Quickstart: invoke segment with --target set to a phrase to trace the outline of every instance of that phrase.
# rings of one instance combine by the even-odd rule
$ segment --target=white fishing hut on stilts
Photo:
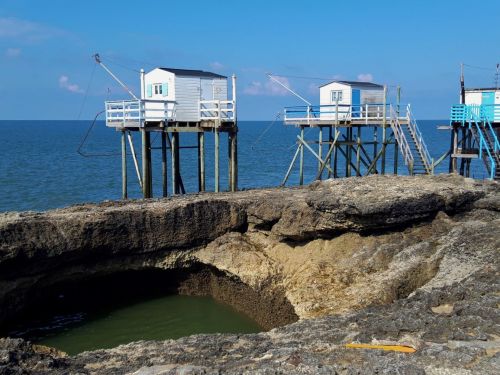
[[[333,81],[320,86],[320,105],[312,105],[297,94],[293,93],[308,104],[304,106],[284,107],[284,124],[300,128],[300,133],[297,137],[297,148],[282,183],[284,186],[290,176],[297,158],[299,159],[299,185],[304,184],[304,150],[308,150],[318,162],[315,179],[321,179],[326,171],[329,178],[348,177],[353,175],[360,176],[373,173],[386,174],[386,157],[389,145],[393,145],[393,173],[398,174],[399,152],[410,174],[433,174],[434,163],[428,151],[409,104],[401,106],[399,86],[395,104],[387,102],[387,86],[369,82],[347,81]],[[315,128],[319,130],[317,140],[307,140],[305,129]],[[345,169],[341,171],[339,167],[339,161],[342,157]],[[324,134],[324,129],[328,131],[327,137]],[[283,86],[281,82],[269,77]],[[369,130],[373,131],[371,135],[367,134]],[[326,155],[324,152],[327,145]]]
[[[144,198],[152,198],[151,133],[157,132],[161,133],[162,174],[163,196],[167,196],[167,149],[170,150],[172,170],[172,190],[174,194],[185,193],[180,167],[180,133],[197,133],[198,169],[198,190],[201,192],[206,190],[205,159],[205,133],[214,133],[214,168],[215,192],[220,191],[220,179],[219,166],[220,162],[219,143],[220,133],[228,133],[228,162],[229,166],[228,187],[230,191],[237,191],[238,165],[237,148],[236,78],[233,74],[231,82],[232,95],[229,99],[227,77],[214,73],[198,70],[166,68],[157,68],[147,73],[141,70],[141,97],[136,97],[103,63],[96,54],[96,61],[118,81],[133,96],[132,100],[106,101],[106,126],[114,128],[122,133],[122,197],[127,199],[127,137]],[[142,139],[142,168],[139,167],[131,138],[132,132],[140,132]]]

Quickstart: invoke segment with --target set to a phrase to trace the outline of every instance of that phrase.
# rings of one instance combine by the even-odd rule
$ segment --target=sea
[[[11,211],[40,211],[89,202],[121,199],[121,144],[120,133],[106,127],[104,121],[59,121],[53,120],[31,121],[0,121],[0,212]],[[239,121],[238,148],[239,174],[238,189],[247,189],[280,186],[297,147],[297,137],[299,129],[278,121]],[[196,134],[181,134],[181,161],[181,174],[187,193],[197,192],[197,150],[191,147],[197,145]],[[447,125],[449,120],[423,120],[418,123],[432,157],[437,159],[448,150],[450,142],[449,130],[438,130],[438,125]],[[160,137],[155,133],[152,137],[153,159],[153,195],[160,198],[162,190]],[[206,178],[207,190],[214,190],[214,151],[212,134],[206,134]],[[220,157],[221,169],[220,176],[221,190],[228,190],[227,137],[224,133],[221,137]],[[129,198],[141,198],[141,193],[132,158],[128,155],[128,184]],[[318,160],[306,149],[305,154],[305,184],[313,181],[316,175]],[[480,160],[472,163],[472,177],[480,179],[486,178],[486,172]],[[287,185],[298,185],[298,162],[294,165]],[[387,154],[386,173],[393,173],[393,149],[391,145]],[[448,158],[436,168],[435,173],[448,173]],[[306,131],[306,139],[316,140],[318,130],[314,128]],[[140,159],[140,136],[136,132],[132,137]],[[168,193],[172,194],[170,159],[168,157]],[[398,174],[409,174],[400,156]],[[371,136],[372,132],[366,131],[361,136]],[[346,169],[339,162],[339,170]]]

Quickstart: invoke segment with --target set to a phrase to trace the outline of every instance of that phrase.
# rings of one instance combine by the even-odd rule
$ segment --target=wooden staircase
[[[451,117],[451,123],[459,124],[462,126],[467,126],[471,133],[476,144],[478,157],[482,159],[488,172],[490,179],[496,180],[500,180],[500,144],[494,128],[491,123],[491,108],[486,108],[482,105],[461,105],[452,106]]]
[[[390,123],[396,140],[398,144],[405,162],[411,175],[420,174],[432,174],[433,170],[432,163],[432,159],[428,151],[425,143],[416,121],[412,115],[409,104],[406,109],[406,117],[404,122],[399,120],[401,119],[391,106],[390,111]]]

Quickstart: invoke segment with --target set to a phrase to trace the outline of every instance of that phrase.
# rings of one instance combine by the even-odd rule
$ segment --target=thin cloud
[[[31,21],[12,17],[0,17],[0,38],[11,39],[16,39],[29,42],[33,42],[47,39],[66,34],[62,30]]]
[[[310,94],[319,94],[319,85],[315,83],[311,83],[308,85],[307,92]]]
[[[259,96],[285,96],[290,94],[286,89],[277,83],[271,80],[270,80],[265,83],[258,81],[252,81],[250,85],[245,88],[243,92],[248,95]],[[275,77],[275,79],[279,80],[282,84],[290,88],[291,87],[290,83],[287,78],[283,77]]]
[[[61,75],[59,79],[59,87],[73,93],[83,93],[83,91],[79,86],[79,85],[72,83],[69,82],[69,77],[65,75]]]
[[[262,95],[263,90],[262,87],[262,83],[258,81],[252,81],[249,86],[246,87],[243,92],[248,95],[256,96],[258,95]]]
[[[7,58],[11,58],[11,59],[19,57],[21,53],[21,49],[19,48],[7,48],[6,52],[5,50],[5,55]]]
[[[358,81],[367,82],[372,82],[373,80],[373,75],[369,73],[362,73],[357,76]]]
[[[222,70],[226,67],[224,65],[219,62],[215,61],[216,62],[212,62],[208,65],[210,65],[211,69],[218,71]]]

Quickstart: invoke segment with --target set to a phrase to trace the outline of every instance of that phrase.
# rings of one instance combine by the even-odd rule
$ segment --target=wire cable
[[[262,138],[270,129],[280,118],[281,116],[281,112],[277,112],[277,114],[275,118],[257,138],[250,146],[253,151],[256,148],[254,147]]]

